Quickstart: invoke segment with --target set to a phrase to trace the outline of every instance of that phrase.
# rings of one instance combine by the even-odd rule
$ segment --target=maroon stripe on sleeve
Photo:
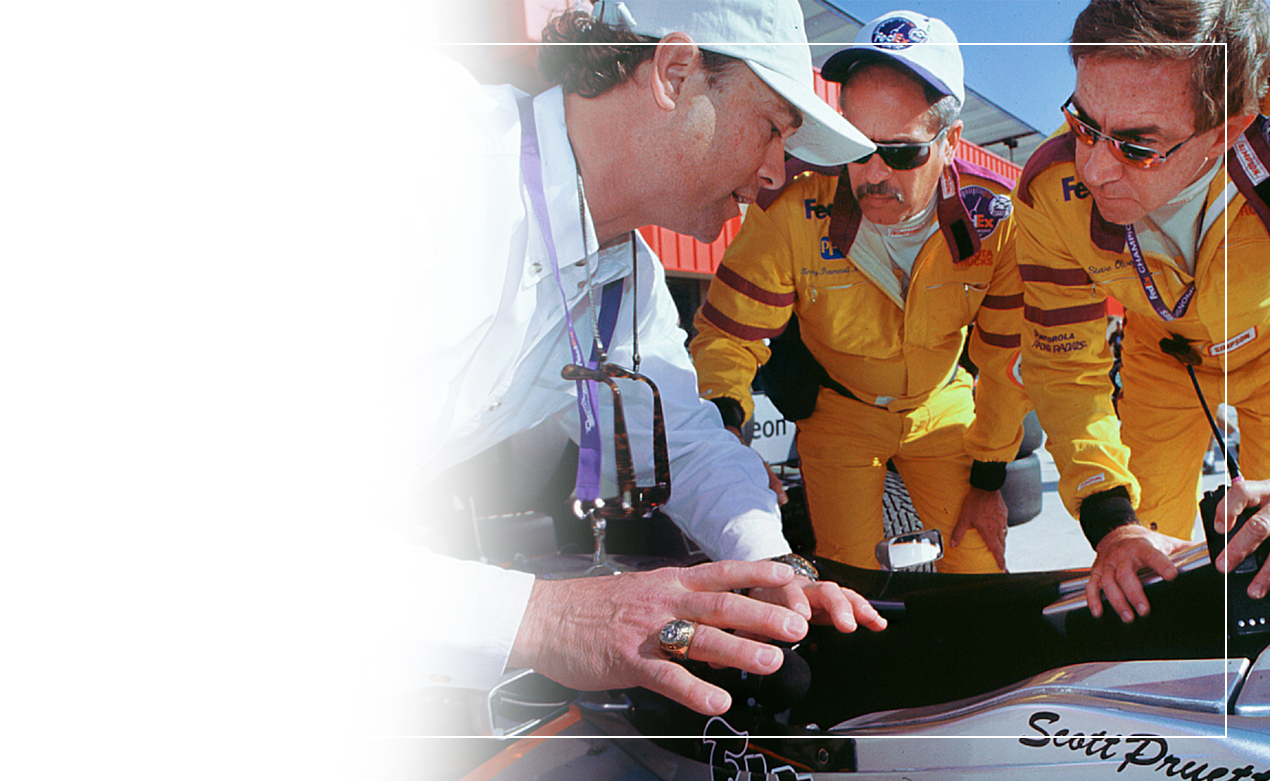
[[[1023,306],[1023,293],[1005,296],[985,295],[980,307],[997,310],[1004,310],[1015,309]]]
[[[997,334],[984,330],[980,327],[975,329],[983,343],[996,347],[1010,349],[1019,347],[1021,343],[1020,335],[1016,334],[1010,335],[1005,335]]]
[[[792,306],[795,300],[795,292],[775,293],[762,288],[748,281],[726,266],[720,266],[716,272],[716,278],[743,295],[757,302],[777,307],[785,307]]]
[[[1041,282],[1050,283],[1062,286],[1080,286],[1091,285],[1092,281],[1085,270],[1077,268],[1067,269],[1057,269],[1045,266],[1030,264],[1019,264],[1018,268],[1022,279],[1026,282]]]
[[[1024,316],[1027,321],[1043,326],[1055,326],[1100,320],[1106,317],[1105,301],[1097,303],[1052,310],[1046,310],[1030,306],[1024,306]]]
[[[740,323],[728,317],[707,301],[702,307],[701,312],[703,317],[709,322],[726,333],[737,338],[748,341],[755,341],[776,336],[783,332],[785,325],[772,329],[761,328]]]

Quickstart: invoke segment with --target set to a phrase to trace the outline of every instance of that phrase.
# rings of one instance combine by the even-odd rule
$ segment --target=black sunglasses
[[[939,141],[948,132],[948,127],[944,127],[934,138],[926,142],[894,144],[876,144],[876,150],[850,162],[857,164],[863,164],[869,161],[874,154],[879,155],[883,163],[888,167],[894,170],[911,170],[923,166],[930,158],[932,146]]]
[[[1133,167],[1144,169],[1149,169],[1161,165],[1175,152],[1199,134],[1195,133],[1166,152],[1162,153],[1152,148],[1114,138],[1099,131],[1077,115],[1078,109],[1073,103],[1074,95],[1063,104],[1061,109],[1077,139],[1084,145],[1092,147],[1098,140],[1105,139],[1110,143],[1113,154],[1121,161]]]

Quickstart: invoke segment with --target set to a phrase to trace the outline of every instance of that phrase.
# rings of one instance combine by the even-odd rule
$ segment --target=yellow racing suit
[[[883,496],[886,462],[891,458],[905,481],[924,525],[950,536],[969,488],[972,462],[996,462],[1000,473],[1017,452],[1028,403],[1017,374],[1022,298],[1015,262],[1009,184],[985,169],[958,161],[944,170],[937,192],[938,230],[920,247],[906,291],[902,273],[889,261],[851,253],[863,217],[847,177],[820,171],[793,177],[773,201],[752,208],[727,252],[694,323],[700,334],[690,344],[703,397],[739,401],[747,419],[753,412],[750,383],[771,352],[764,340],[780,334],[796,313],[803,342],[840,389],[820,388],[813,414],[797,424],[797,443],[819,555],[858,566],[877,568],[872,549],[883,537]],[[971,531],[957,548],[948,550],[939,568],[948,571],[999,571],[977,531]],[[976,396],[969,374],[957,368],[968,326],[974,324],[969,354],[980,370]]]
[[[1190,538],[1195,519],[1202,460],[1212,435],[1184,364],[1162,351],[1161,339],[1187,345],[1201,362],[1195,373],[1210,409],[1225,400],[1239,411],[1243,473],[1252,478],[1270,478],[1270,373],[1270,245],[1268,196],[1270,192],[1270,124],[1261,116],[1236,143],[1206,193],[1204,225],[1192,274],[1183,261],[1139,248],[1145,274],[1137,270],[1128,231],[1101,218],[1089,190],[1081,184],[1074,162],[1075,140],[1069,131],[1054,136],[1031,156],[1016,192],[1019,268],[1024,284],[1023,375],[1061,475],[1059,491],[1066,508],[1080,521],[1093,546],[1114,527],[1135,522],[1132,506],[1143,523],[1175,537]],[[1108,371],[1112,361],[1106,338],[1105,300],[1109,295],[1125,306],[1120,421],[1113,409]]]

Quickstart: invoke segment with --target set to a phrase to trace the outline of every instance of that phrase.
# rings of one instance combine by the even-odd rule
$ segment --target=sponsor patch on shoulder
[[[1099,473],[1081,482],[1077,487],[1077,492],[1088,487],[1105,481],[1106,477],[1105,473]]]
[[[1251,342],[1257,338],[1258,330],[1255,325],[1222,343],[1211,345],[1207,351],[1210,356],[1219,356],[1239,348]]]
[[[941,186],[941,198],[951,198],[956,192],[956,181],[951,167],[947,167],[941,174],[940,182]]]
[[[1247,138],[1241,135],[1234,145],[1234,149],[1236,157],[1254,185],[1258,185],[1270,177],[1270,173],[1257,156]]]
[[[979,185],[969,185],[961,188],[960,195],[964,205],[981,240],[991,235],[999,223],[1012,215],[1012,202],[1008,195],[999,195]]]

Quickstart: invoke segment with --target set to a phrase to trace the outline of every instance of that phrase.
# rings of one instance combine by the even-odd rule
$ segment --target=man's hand
[[[832,623],[838,630],[845,633],[854,632],[860,625],[875,631],[885,629],[887,622],[866,599],[855,592],[831,582],[813,582],[800,574],[791,583],[779,588],[754,589],[749,594],[753,598],[792,609],[813,623],[826,624]]]
[[[530,667],[561,684],[583,690],[644,686],[704,714],[717,715],[727,711],[732,701],[727,691],[700,680],[661,653],[657,635],[662,626],[677,618],[700,623],[687,654],[692,659],[760,674],[773,674],[784,660],[778,648],[724,631],[736,630],[785,642],[795,642],[807,634],[807,620],[795,611],[729,592],[744,588],[780,588],[792,582],[796,574],[789,565],[766,561],[712,563],[684,569],[670,568],[605,577],[536,582],[507,664],[512,667]]]
[[[782,506],[788,503],[789,499],[782,482],[779,477],[775,474],[770,465],[764,461],[764,465],[769,476],[769,487],[776,493],[778,500],[778,505]],[[731,432],[744,444],[744,438],[740,429],[732,426],[725,426],[726,429]]]
[[[963,501],[958,520],[951,537],[950,546],[955,547],[960,544],[966,533],[972,528],[978,531],[1001,569],[1005,569],[1005,549],[1008,526],[1008,509],[999,491],[985,491],[972,486]]]
[[[1099,542],[1086,589],[1087,602],[1092,615],[1096,618],[1102,615],[1101,593],[1105,595],[1112,608],[1125,623],[1133,622],[1135,615],[1146,616],[1150,608],[1137,573],[1141,568],[1150,568],[1167,581],[1177,577],[1177,568],[1168,557],[1191,542],[1167,536],[1138,525],[1126,525],[1114,529]]]
[[[1270,534],[1270,480],[1256,481],[1240,481],[1233,483],[1217,507],[1214,520],[1217,531],[1224,533],[1232,528],[1237,518],[1246,508],[1255,506],[1260,508],[1228,542],[1226,548],[1217,558],[1215,565],[1218,571],[1225,573],[1232,570],[1257,548]],[[1254,599],[1260,599],[1264,597],[1270,584],[1270,560],[1254,577],[1247,590],[1248,595]]]

